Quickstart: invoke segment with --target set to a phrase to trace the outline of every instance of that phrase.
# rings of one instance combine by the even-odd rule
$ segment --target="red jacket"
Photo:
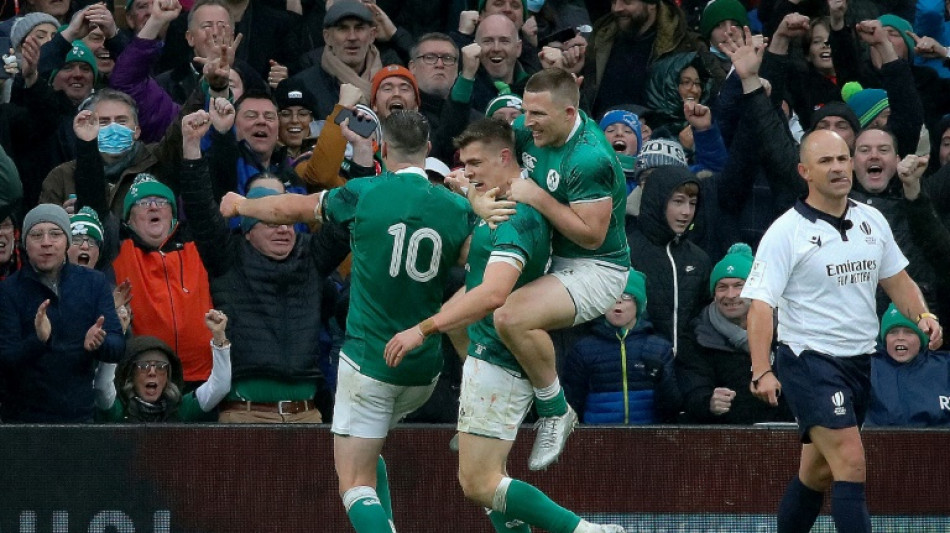
[[[149,335],[157,337],[174,349],[182,361],[185,381],[204,381],[209,377],[212,365],[211,334],[204,324],[204,315],[212,306],[208,276],[194,243],[177,241],[174,231],[158,250],[148,248],[137,242],[135,237],[124,240],[113,263],[116,279],[120,283],[126,279],[131,281],[131,306],[133,314],[132,330],[134,335]]]

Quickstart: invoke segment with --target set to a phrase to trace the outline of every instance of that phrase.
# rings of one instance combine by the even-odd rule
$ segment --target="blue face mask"
[[[532,13],[536,13],[540,11],[545,4],[545,0],[527,0],[526,5],[528,11]]]
[[[114,122],[107,126],[100,128],[98,135],[98,148],[101,153],[113,155],[120,154],[130,149],[134,142],[134,130]]]

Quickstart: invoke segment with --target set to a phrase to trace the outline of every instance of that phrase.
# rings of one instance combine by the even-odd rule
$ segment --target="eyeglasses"
[[[284,109],[279,112],[279,117],[285,119],[289,119],[298,118],[308,120],[312,118],[312,113],[310,110],[302,109],[298,110]]]
[[[0,225],[0,233],[13,233],[15,228],[14,224],[11,222],[6,222],[1,224]]]
[[[153,206],[160,209],[170,205],[170,201],[168,199],[156,197],[149,197],[134,201],[134,205],[143,208],[147,208]]]
[[[634,296],[630,294],[626,293],[622,293],[620,297],[620,300],[625,301],[630,301],[634,300]]]
[[[265,122],[274,122],[278,120],[278,113],[271,111],[267,111],[262,114],[260,112],[252,110],[248,110],[241,114],[242,118],[249,121],[254,121],[263,115]]]
[[[71,245],[81,247],[84,243],[91,247],[98,247],[99,245],[97,241],[93,238],[87,235],[73,235],[71,239]]]
[[[702,89],[703,85],[701,80],[680,79],[678,83],[680,87],[696,87]]]
[[[418,60],[421,59],[426,65],[436,65],[439,60],[441,60],[445,66],[452,66],[456,64],[458,60],[458,56],[448,55],[443,55],[432,53],[428,53],[414,57]]]
[[[52,240],[57,240],[66,236],[65,232],[60,229],[52,229],[47,231],[37,230],[28,232],[27,237],[30,241],[39,242],[44,240],[48,236]]]
[[[141,373],[147,373],[153,368],[158,374],[167,374],[169,366],[170,366],[168,362],[156,361],[138,361],[133,363],[136,370]]]

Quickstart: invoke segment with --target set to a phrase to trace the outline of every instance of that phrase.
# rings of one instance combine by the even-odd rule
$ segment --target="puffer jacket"
[[[871,383],[872,397],[866,420],[868,425],[881,426],[942,427],[950,427],[950,353],[943,351],[931,351],[924,346],[917,357],[907,363],[897,363],[882,349],[873,355],[871,362]]]
[[[613,327],[604,319],[599,319],[591,329],[590,334],[578,340],[568,355],[562,375],[565,394],[569,403],[580,415],[585,424],[649,424],[670,421],[678,411],[681,402],[673,371],[673,357],[671,343],[654,333],[652,323],[641,317],[632,330],[626,331]]]
[[[670,340],[675,354],[682,338],[687,332],[689,323],[708,302],[708,283],[711,267],[708,255],[688,238],[689,232],[677,236],[666,221],[666,206],[675,188],[688,182],[699,183],[698,179],[686,168],[666,166],[657,168],[651,173],[643,187],[640,214],[635,220],[628,216],[627,235],[631,253],[631,267],[646,274],[647,316],[654,325],[658,334]],[[703,200],[699,197],[697,208],[698,213]]]
[[[323,291],[326,278],[348,253],[348,234],[336,225],[326,223],[316,235],[296,233],[296,241],[290,255],[281,261],[268,258],[252,246],[246,238],[228,231],[228,225],[219,213],[213,196],[206,160],[185,160],[182,180],[183,200],[194,227],[195,242],[207,269],[215,305],[229,316],[228,336],[233,342],[231,353],[233,379],[261,377],[289,380],[313,379],[322,376],[317,364],[321,326]]]

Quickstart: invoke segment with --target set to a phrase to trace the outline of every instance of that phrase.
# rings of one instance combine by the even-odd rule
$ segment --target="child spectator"
[[[648,424],[671,421],[679,410],[680,396],[673,373],[673,354],[670,342],[654,333],[652,324],[643,317],[647,304],[645,276],[640,272],[631,269],[623,294],[604,316],[593,324],[590,334],[578,340],[569,354],[563,375],[565,396],[585,424]]]

